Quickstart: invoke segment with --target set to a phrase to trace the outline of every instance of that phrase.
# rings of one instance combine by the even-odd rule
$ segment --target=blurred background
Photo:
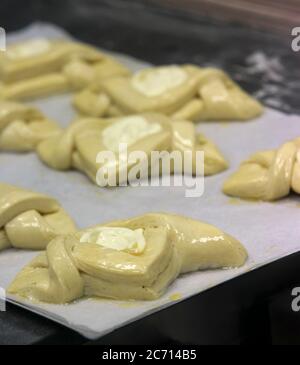
[[[213,19],[217,19],[229,22],[238,22],[255,28],[268,30],[277,33],[289,35],[291,24],[299,25],[300,9],[300,5],[298,0],[233,0],[226,1],[218,0],[111,0],[106,1],[98,0],[69,0],[61,1],[49,0],[45,1],[41,0],[28,0],[22,5],[25,1],[9,0],[2,0],[0,5],[2,22],[7,18],[7,26],[11,29],[15,28],[20,25],[39,17],[50,18],[54,15],[61,20],[70,16],[79,15],[83,16],[88,14],[90,8],[102,4],[119,7],[120,11],[125,7],[131,4],[135,4],[135,6],[141,8],[148,5],[156,6],[161,8],[180,11],[194,16],[196,15]],[[11,12],[15,13],[12,20]],[[23,11],[17,10],[20,6]]]
[[[300,91],[300,52],[294,52],[291,47],[292,37],[291,32],[294,27],[300,26],[300,2],[296,0],[232,0],[226,1],[214,0],[48,0],[0,0],[0,25],[8,32],[20,29],[34,22],[46,22],[59,25],[79,39],[109,50],[122,52],[156,64],[189,62],[205,66],[213,66],[220,67],[226,71],[249,92],[268,106],[290,113],[300,113],[298,98]]]
[[[299,24],[300,8],[299,0],[231,0],[227,1],[217,0],[187,0],[183,1],[177,0],[153,0],[152,2],[172,8],[179,9],[191,14],[197,14],[230,22],[238,22],[252,27],[266,30],[288,35],[290,31],[291,24]]]

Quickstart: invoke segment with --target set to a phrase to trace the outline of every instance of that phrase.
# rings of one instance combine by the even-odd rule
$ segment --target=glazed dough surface
[[[54,122],[48,119],[39,111],[36,108],[18,103],[9,101],[0,101],[0,150],[17,151],[22,152],[34,150],[38,143],[45,139],[55,136],[61,131],[60,127]]]
[[[170,90],[177,87],[185,82],[187,78],[187,73],[183,69],[178,66],[165,66],[163,67],[158,67],[154,69],[150,69],[142,70],[133,75],[131,79],[131,83],[133,87],[139,92],[147,97],[159,96]]]
[[[37,152],[42,161],[54,169],[64,170],[75,168],[82,171],[95,182],[99,168],[111,168],[117,171],[116,186],[126,181],[128,176],[122,177],[119,173],[119,162],[118,158],[113,164],[107,165],[107,161],[100,161],[97,157],[99,152],[108,150],[114,152],[117,148],[120,142],[128,142],[128,155],[133,151],[144,151],[146,158],[141,163],[147,165],[152,151],[178,151],[182,154],[189,150],[194,157],[191,174],[197,174],[196,151],[204,151],[204,174],[209,175],[217,173],[227,168],[227,163],[215,145],[202,135],[197,134],[193,123],[186,121],[173,121],[164,115],[152,113],[145,113],[140,115],[103,119],[87,118],[76,121],[58,135],[45,140],[38,145]],[[128,159],[125,166],[128,171],[137,165],[138,161],[132,161]]]
[[[146,244],[144,234],[142,229],[137,229],[133,230],[129,228],[123,227],[97,227],[89,230],[80,237],[80,242],[97,244],[107,248],[112,249],[119,251],[123,251],[135,254],[139,254],[143,252]]]
[[[75,107],[83,114],[91,116],[111,116],[150,112],[159,112],[180,120],[185,119],[194,121],[207,120],[246,120],[254,118],[262,114],[262,106],[254,99],[245,92],[222,71],[211,68],[202,68],[191,65],[180,66],[172,65],[170,66],[156,67],[140,71],[131,76],[121,76],[104,80],[100,83],[92,85],[76,95],[73,102]]]
[[[72,90],[80,89],[87,86],[91,83],[108,77],[120,75],[128,75],[129,71],[125,67],[109,56],[86,44],[64,40],[50,40],[42,38],[38,38],[29,40],[25,42],[9,46],[6,52],[0,53],[0,99],[11,100],[20,100],[33,98],[60,92],[64,92]]]
[[[102,133],[103,142],[105,147],[115,152],[119,151],[119,146],[122,142],[128,146],[131,146],[139,140],[143,138],[157,133],[161,131],[162,127],[159,123],[148,123],[147,119],[141,116],[128,116],[130,117],[125,117],[105,128]]]
[[[241,164],[237,172],[230,176],[224,184],[223,188],[224,194],[240,197],[246,199],[273,200],[279,199],[288,195],[292,189],[295,193],[300,193],[300,138],[285,143],[276,150],[269,150],[256,153]]]
[[[0,183],[0,251],[6,248],[12,247],[26,249],[45,249],[48,243],[57,235],[70,233],[75,231],[75,226],[72,220],[62,208],[54,199],[44,195],[16,187],[8,184]]]
[[[117,221],[97,226],[72,234],[55,238],[47,247],[46,251],[36,258],[19,273],[8,289],[10,293],[19,295],[31,300],[55,303],[66,303],[84,296],[96,296],[117,299],[153,300],[161,296],[169,285],[176,279],[179,274],[197,270],[236,267],[243,265],[247,257],[246,250],[237,240],[213,226],[181,216],[159,213],[152,213],[126,220]],[[141,252],[135,253],[118,250],[93,243],[79,242],[83,236],[102,227],[127,228],[133,230],[142,229],[145,240],[145,249]]]

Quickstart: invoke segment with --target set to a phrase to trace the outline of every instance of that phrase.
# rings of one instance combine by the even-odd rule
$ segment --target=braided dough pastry
[[[276,150],[267,150],[256,153],[247,160],[242,163],[239,168],[225,183],[223,187],[224,194],[240,197],[246,199],[257,199],[269,201],[278,199],[287,196],[292,189],[295,193],[300,193],[300,138],[285,143]]]
[[[26,249],[45,249],[48,243],[56,236],[62,234],[70,233],[75,231],[75,225],[69,216],[54,199],[42,194],[37,193],[6,184],[0,182],[0,251],[6,248],[12,247]]]
[[[49,94],[82,88],[88,85],[93,81],[112,76],[121,75],[126,75],[130,72],[115,60],[99,51],[95,48],[81,43],[64,40],[49,40],[41,38],[9,46],[6,52],[0,53],[0,99],[18,100],[44,96]]]
[[[104,225],[100,225],[72,234],[55,238],[47,247],[46,251],[36,258],[19,273],[8,289],[9,293],[16,294],[32,300],[54,303],[67,303],[84,296],[96,296],[117,299],[153,300],[161,296],[169,285],[176,279],[179,274],[199,270],[236,267],[243,265],[247,257],[246,249],[234,238],[211,225],[185,217],[168,214],[151,213],[126,220],[112,222]]]
[[[38,143],[45,139],[52,137],[58,134],[61,129],[56,123],[48,119],[39,111],[36,108],[18,103],[9,101],[0,101],[0,150],[15,151],[23,152],[27,151],[34,150]]]
[[[194,157],[196,151],[204,151],[204,174],[209,175],[222,171],[227,168],[227,163],[214,144],[203,136],[196,133],[195,126],[189,121],[172,121],[164,115],[151,113],[142,114],[119,118],[102,119],[90,118],[80,119],[71,124],[68,128],[59,135],[45,140],[38,145],[37,152],[42,161],[54,169],[66,170],[72,167],[84,172],[91,180],[96,181],[97,172],[100,167],[109,166],[117,172],[116,186],[124,182],[118,174],[120,161],[117,159],[114,165],[109,164],[105,161],[97,161],[97,156],[99,152],[108,150],[116,153],[121,142],[128,144],[128,155],[133,151],[142,151],[146,153],[147,159],[140,162],[148,165],[151,151],[178,151],[182,154],[186,151],[191,151]],[[138,161],[128,161],[126,167],[128,171],[133,167],[137,165]],[[196,174],[196,158],[193,158],[191,174]]]
[[[246,93],[223,72],[212,68],[201,68],[191,65],[177,66],[173,65],[146,69],[138,72],[132,76],[122,76],[110,78],[94,84],[76,95],[73,101],[74,106],[83,114],[91,116],[114,116],[148,112],[159,112],[180,120],[185,119],[194,121],[205,120],[245,120],[254,118],[262,114],[262,105]]]

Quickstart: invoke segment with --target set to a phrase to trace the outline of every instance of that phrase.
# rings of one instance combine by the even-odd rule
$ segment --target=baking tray
[[[298,241],[299,231],[296,224],[300,214],[298,197],[293,196],[275,203],[254,203],[244,202],[224,196],[220,190],[222,183],[228,174],[237,168],[239,162],[251,153],[261,149],[274,148],[286,140],[299,136],[300,129],[299,118],[268,109],[263,117],[251,122],[233,123],[200,123],[198,129],[216,142],[230,163],[230,169],[223,173],[205,179],[205,195],[198,199],[185,199],[184,188],[131,188],[101,189],[93,184],[84,176],[77,172],[59,172],[51,170],[41,164],[35,155],[0,154],[0,176],[1,180],[51,194],[59,200],[75,219],[81,228],[104,221],[122,218],[150,211],[169,211],[188,215],[212,223],[234,235],[244,243],[250,253],[248,263],[242,269],[208,271],[184,275],[172,285],[166,295],[157,301],[149,303],[126,303],[114,301],[89,300],[62,307],[43,305],[34,308],[24,303],[16,303],[59,322],[79,332],[85,336],[94,339],[130,322],[192,296],[232,278],[298,251],[300,246]],[[6,287],[15,274],[36,253],[10,250],[0,255],[0,285]],[[70,95],[52,97],[33,103],[38,106],[49,116],[66,126],[75,115],[69,105]],[[68,36],[65,32],[53,26],[38,24],[8,38],[15,40],[25,39],[36,35],[49,37]],[[135,70],[147,65],[124,55],[118,55],[122,61]],[[101,317],[96,320],[94,313],[102,313]]]

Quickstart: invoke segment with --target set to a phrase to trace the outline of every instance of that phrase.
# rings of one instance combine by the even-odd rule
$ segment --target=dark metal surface
[[[300,113],[299,93],[300,89],[299,55],[291,51],[289,34],[283,38],[255,30],[251,30],[236,24],[223,24],[180,14],[172,14],[147,5],[145,1],[105,1],[87,0],[45,1],[29,0],[25,2],[13,0],[0,0],[0,25],[8,31],[19,29],[36,20],[47,21],[63,27],[78,38],[104,48],[129,54],[156,64],[189,62],[201,65],[214,65],[224,69],[248,91],[255,94],[267,104],[284,111]],[[102,338],[97,342],[106,344],[121,343],[168,343],[172,342],[208,344],[217,343],[271,343],[273,325],[269,322],[272,307],[272,298],[283,293],[288,293],[290,289],[300,283],[300,254],[297,253],[223,284],[157,313],[135,322]],[[87,342],[84,338],[61,326],[20,308],[8,304],[7,312],[0,312],[0,344],[38,344],[43,343],[78,344]],[[253,55],[262,54],[269,63],[264,69],[257,69],[253,63]],[[296,313],[289,312],[289,320],[300,324]],[[289,308],[291,298],[286,294],[283,298],[285,308]],[[289,321],[279,328],[282,333],[289,332]],[[269,67],[274,67],[274,72],[268,72]]]
[[[41,344],[75,344],[84,343],[86,340],[81,336],[76,333],[45,318],[43,318],[29,311],[11,304],[7,303],[6,310],[5,312],[0,312],[0,345],[18,345]]]
[[[287,343],[300,344],[300,320],[299,313],[291,311],[291,288],[299,286],[300,278],[299,266],[300,262],[300,253],[296,253],[212,288],[170,307],[127,325],[93,342],[89,341],[72,331],[51,321],[13,305],[8,305],[7,312],[0,312],[0,344],[103,344],[107,345],[120,344],[162,344],[171,343],[194,344],[256,344]],[[278,307],[281,315],[280,321],[278,321]]]
[[[207,345],[216,344],[230,345],[235,344],[272,344],[272,327],[270,321],[270,310],[274,296],[288,287],[298,286],[300,275],[298,271],[300,259],[300,252],[268,265],[219,285],[191,298],[120,329],[102,338],[96,343],[105,344],[132,344],[136,343],[147,344],[151,341],[154,345],[158,341],[174,341],[178,343]],[[291,311],[290,306],[292,298],[289,291],[284,298],[284,303],[290,310],[289,320],[281,328],[281,336],[287,338],[290,328],[296,328],[296,322],[299,326],[300,319],[298,314]],[[294,330],[294,343],[300,343],[299,330],[297,335]]]

